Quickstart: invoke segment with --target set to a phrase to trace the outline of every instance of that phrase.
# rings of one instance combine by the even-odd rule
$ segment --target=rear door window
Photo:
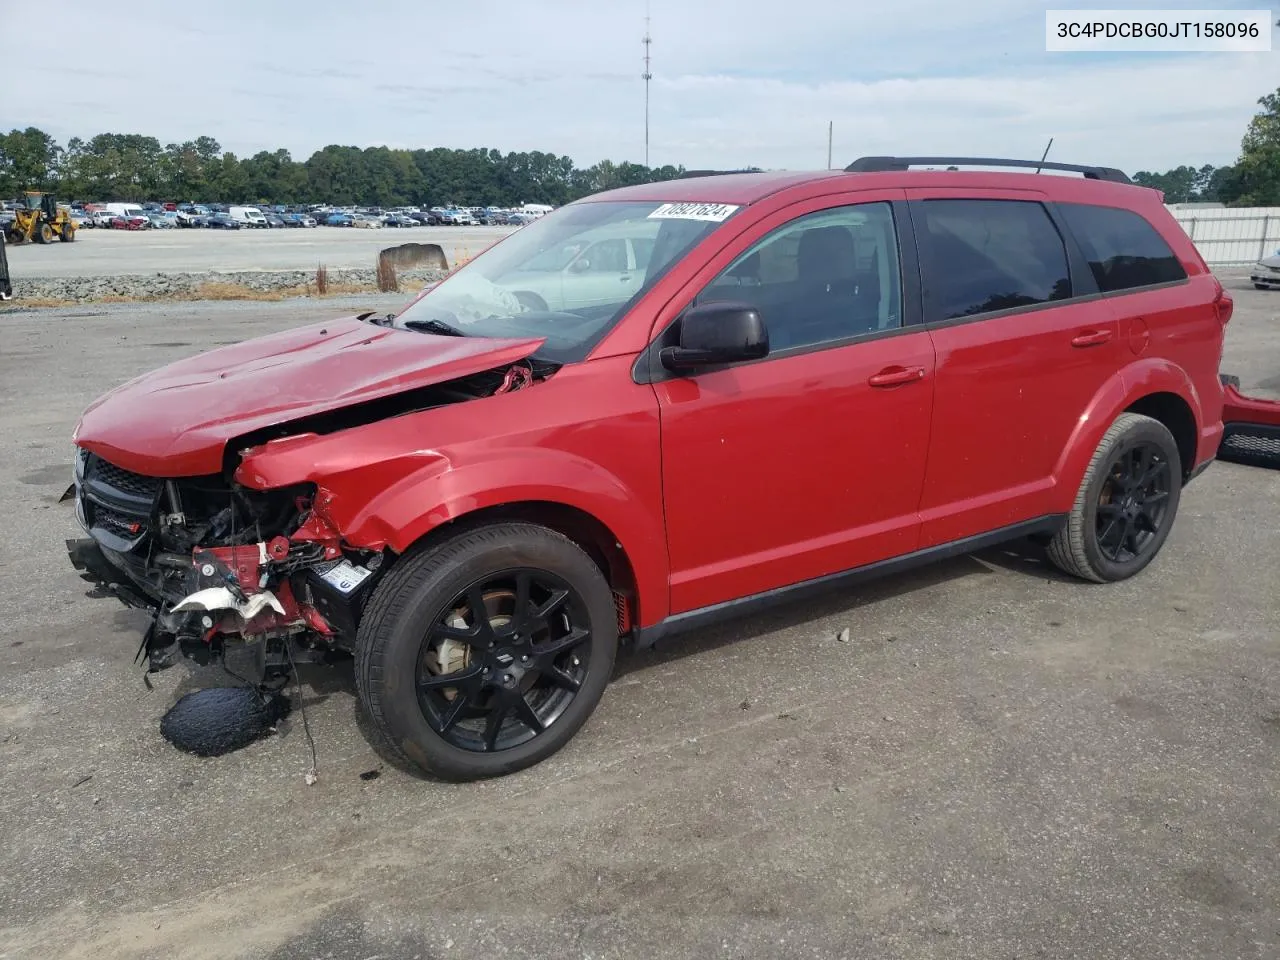
[[[1009,200],[939,199],[922,201],[923,225],[930,256],[926,277],[930,303],[928,320],[942,321],[1062,300],[1072,296],[1066,248],[1044,206],[1037,201]]]
[[[1087,260],[1100,290],[1104,292],[1113,292],[1178,281],[1186,279],[1187,275],[1180,261],[1156,229],[1142,216],[1130,210],[1088,204],[1064,203],[1058,205],[1071,233],[1075,236]]]

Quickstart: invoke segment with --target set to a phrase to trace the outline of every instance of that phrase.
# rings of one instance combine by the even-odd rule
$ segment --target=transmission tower
[[[649,168],[649,87],[652,76],[650,65],[651,60],[650,51],[651,46],[649,5],[646,1],[646,15],[645,19],[646,27],[643,39],[644,51],[644,62],[645,68],[642,77],[645,83],[645,167]]]

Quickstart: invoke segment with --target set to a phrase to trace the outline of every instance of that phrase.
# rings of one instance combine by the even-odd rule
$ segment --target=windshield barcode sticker
[[[685,219],[715,222],[722,222],[738,209],[738,205],[710,203],[670,203],[664,204],[649,214],[648,219]]]

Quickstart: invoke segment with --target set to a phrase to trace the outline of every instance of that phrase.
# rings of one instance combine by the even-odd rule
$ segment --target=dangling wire
[[[318,765],[316,747],[309,726],[305,710],[305,704],[301,687],[300,676],[292,654],[292,644],[290,638],[286,637],[284,643],[286,654],[295,677],[295,688],[297,692],[299,709],[303,724],[304,732],[309,746],[311,757],[311,767],[306,776],[307,784],[314,783],[318,776]]]

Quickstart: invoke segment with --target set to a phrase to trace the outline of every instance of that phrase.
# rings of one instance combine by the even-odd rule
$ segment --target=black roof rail
[[[904,171],[913,165],[948,166],[995,166],[1059,170],[1081,173],[1085,178],[1120,183],[1133,183],[1122,170],[1100,166],[1071,164],[1052,161],[1024,160],[1001,158],[957,157],[918,157],[868,156],[859,158],[845,168],[845,172],[871,172]]]
[[[677,179],[697,178],[713,176],[723,176],[739,174],[757,173],[762,172],[760,168],[751,167],[732,170],[688,170],[678,175]]]

